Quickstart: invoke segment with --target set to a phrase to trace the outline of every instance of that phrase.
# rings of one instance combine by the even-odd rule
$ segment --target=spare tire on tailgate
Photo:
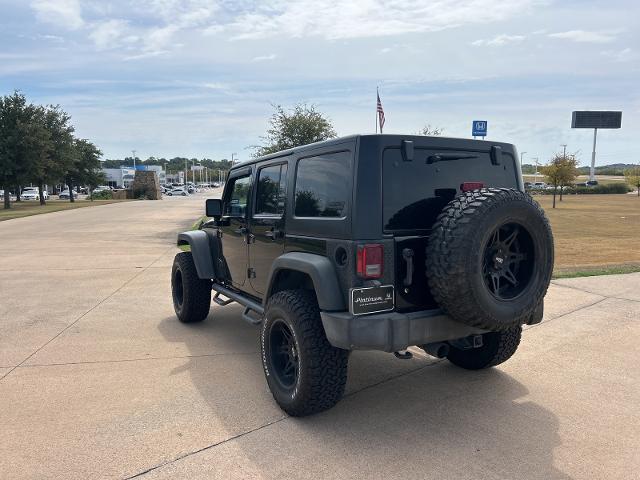
[[[426,262],[428,281],[433,297],[454,320],[472,326],[494,330],[503,330],[526,323],[531,317],[542,300],[550,283],[554,258],[553,237],[549,223],[541,207],[527,194],[514,189],[500,188],[488,188],[465,193],[457,197],[446,205],[434,225],[427,246]]]

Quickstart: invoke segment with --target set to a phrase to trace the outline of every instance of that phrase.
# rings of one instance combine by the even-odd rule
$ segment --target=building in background
[[[127,167],[123,167],[119,168],[104,168],[101,170],[105,173],[106,179],[106,184],[113,188],[130,188],[133,183],[135,172],[133,168]],[[155,171],[158,177],[160,184],[162,185],[166,184],[166,174],[162,167],[163,166],[155,166],[137,165],[136,170],[147,171]]]

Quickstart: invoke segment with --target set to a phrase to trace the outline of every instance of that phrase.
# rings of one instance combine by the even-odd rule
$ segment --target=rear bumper
[[[321,317],[328,340],[335,347],[350,350],[381,350],[387,352],[399,351],[411,346],[456,339],[471,335],[485,333],[485,330],[468,326],[454,321],[440,310],[428,310],[419,312],[404,313],[392,312],[358,316],[354,316],[347,312],[321,312]]]

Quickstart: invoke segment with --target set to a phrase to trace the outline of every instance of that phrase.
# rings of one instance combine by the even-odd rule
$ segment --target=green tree
[[[266,136],[262,137],[266,145],[254,147],[256,157],[336,137],[337,135],[330,120],[316,110],[314,105],[298,104],[290,111],[286,111],[281,105],[273,105],[275,111],[269,121],[269,126]]]
[[[637,190],[638,197],[640,197],[640,165],[636,165],[624,171],[625,181],[631,186],[636,188]]]
[[[27,140],[29,136],[30,114],[25,96],[16,90],[13,94],[0,97],[0,187],[5,191],[4,200],[4,208],[8,210],[11,206],[9,193],[12,188],[16,189],[16,195],[19,199],[20,192],[18,184],[25,176],[29,159]]]
[[[61,179],[66,180],[69,172],[74,170],[76,161],[75,158],[74,139],[73,135],[74,129],[70,122],[71,118],[59,105],[51,105],[46,108],[45,117],[46,127],[50,134],[51,138],[50,159],[44,180],[49,181],[53,181]],[[70,188],[70,198],[73,202],[73,195],[71,185]]]
[[[443,134],[444,128],[438,127],[433,127],[429,124],[428,124],[423,127],[416,133],[417,135],[428,136],[440,136]]]
[[[48,112],[43,106],[38,106],[30,105],[29,109],[31,111],[29,127],[25,141],[28,146],[27,151],[28,158],[27,165],[27,176],[29,182],[34,182],[38,186],[40,203],[42,206],[46,203],[44,192],[44,184],[50,182],[56,181],[60,178],[61,170],[52,155],[54,148],[51,131],[48,127]]]
[[[73,185],[87,184],[91,189],[104,182],[104,176],[101,170],[101,166],[100,157],[102,153],[93,143],[85,139],[74,139],[73,144],[73,152],[71,156],[71,161],[67,163],[64,175],[70,194],[70,202],[74,202],[73,189]]]
[[[556,154],[550,161],[548,165],[541,167],[541,171],[546,177],[546,182],[554,186],[553,195],[553,208],[556,208],[556,196],[559,186],[560,188],[560,201],[562,201],[563,188],[573,183],[578,174],[577,167],[577,161],[574,155]]]

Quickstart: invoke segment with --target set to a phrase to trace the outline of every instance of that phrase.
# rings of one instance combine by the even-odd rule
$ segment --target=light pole
[[[534,160],[536,166],[535,171],[534,177],[537,179],[538,173],[539,159],[540,158],[536,157],[531,158]]]
[[[566,158],[566,150],[567,144],[561,144],[559,145],[563,147],[563,158]]]
[[[231,157],[231,161],[232,165],[233,166],[235,162],[234,157],[235,156],[237,156],[237,153],[232,153]]]
[[[521,166],[522,168],[523,162],[523,155],[527,153],[525,150],[524,152],[521,152],[520,154]]]
[[[133,164],[134,174],[135,176],[136,162],[136,150],[132,150],[133,158]]]

